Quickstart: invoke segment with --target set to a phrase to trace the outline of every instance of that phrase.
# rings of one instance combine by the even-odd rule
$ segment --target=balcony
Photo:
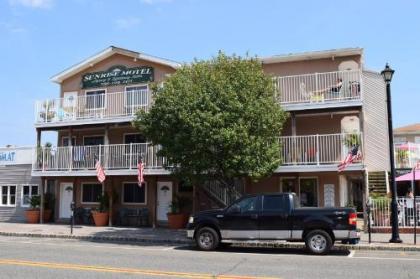
[[[348,134],[340,134],[309,135],[301,136],[285,136],[280,138],[282,163],[277,172],[300,171],[308,170],[306,171],[337,171],[338,166],[346,157],[353,146],[358,145],[358,150],[362,156],[347,167],[346,170],[361,170],[363,167],[363,153],[362,134],[360,133]]]
[[[410,169],[414,167],[417,163],[418,162],[420,162],[420,144],[407,142],[409,143],[404,143],[394,144],[395,164],[397,169]]]
[[[86,95],[74,97],[53,99],[41,101],[37,101],[35,105],[35,127],[55,127],[71,125],[77,125],[101,123],[108,123],[129,121],[133,120],[135,114],[137,110],[142,109],[146,111],[149,109],[150,101],[150,90],[135,90],[123,92],[118,92],[90,95]]]
[[[42,147],[35,150],[35,155],[33,159],[32,176],[64,176],[68,175],[81,176],[95,176],[95,162],[99,159],[107,175],[136,175],[139,158],[143,158],[145,166],[145,174],[170,174],[164,167],[166,163],[165,158],[157,156],[158,147],[147,143],[140,143],[136,144],[122,144],[91,146]],[[359,144],[359,149],[362,153],[362,134],[336,134],[322,135],[288,136],[280,137],[282,163],[276,172],[305,171],[337,171],[337,165],[342,162],[349,152],[352,145]],[[362,170],[362,159],[352,163],[346,170]]]
[[[139,143],[137,144],[118,144],[110,145],[88,146],[44,147],[36,149],[32,169],[32,175],[37,176],[64,176],[68,174],[79,176],[96,176],[95,168],[96,160],[100,160],[101,164],[107,175],[137,175],[137,165],[140,157],[144,163],[145,174],[166,174],[169,172],[163,169],[166,162],[165,158],[157,156],[158,147],[147,143]]]
[[[275,86],[280,95],[280,104],[288,111],[309,109],[332,108],[339,107],[362,106],[361,97],[362,92],[361,75],[361,70],[350,70],[348,71],[342,71],[286,76],[274,78]],[[341,86],[338,84],[341,79]]]

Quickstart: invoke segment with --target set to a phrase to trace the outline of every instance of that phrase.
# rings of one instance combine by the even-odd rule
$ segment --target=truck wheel
[[[220,240],[219,237],[218,233],[212,228],[208,227],[202,227],[197,233],[195,237],[195,239],[196,243],[200,250],[208,251],[215,250],[219,245]]]
[[[330,250],[332,246],[332,240],[329,234],[323,230],[314,230],[312,231],[311,231],[306,235],[305,240],[306,247],[312,254],[323,255],[327,254]]]

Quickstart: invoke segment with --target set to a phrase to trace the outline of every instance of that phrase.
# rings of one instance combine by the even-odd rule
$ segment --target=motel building
[[[188,197],[191,201],[188,211],[224,206],[229,203],[225,190],[215,183],[209,183],[195,189],[173,178],[163,167],[166,159],[155,155],[159,147],[149,144],[145,137],[134,129],[131,124],[137,110],[148,110],[153,104],[150,82],[160,83],[164,86],[164,80],[182,65],[170,60],[112,46],[56,75],[51,80],[61,86],[57,98],[37,101],[35,105],[35,123],[38,147],[44,131],[55,131],[58,135],[56,146],[36,148],[32,168],[32,175],[39,178],[55,196],[55,222],[66,221],[71,216],[70,203],[74,200],[77,210],[88,210],[98,206],[97,197],[105,191],[114,195],[112,215],[113,224],[124,224],[124,212],[146,212],[150,226],[166,225],[168,208],[172,200],[177,196]],[[280,95],[279,105],[291,114],[280,136],[282,163],[272,176],[255,183],[249,179],[238,181],[235,186],[238,196],[245,193],[270,192],[296,192],[300,197],[302,205],[322,207],[355,205],[360,213],[370,192],[388,192],[387,173],[389,167],[386,114],[385,85],[380,73],[365,69],[362,48],[349,48],[326,51],[319,51],[260,58],[265,72],[271,75]],[[338,165],[356,145],[361,157],[339,173]],[[145,164],[145,184],[142,188],[137,185],[137,163],[141,155]],[[107,176],[103,185],[96,180],[95,162],[98,158],[101,162]]]

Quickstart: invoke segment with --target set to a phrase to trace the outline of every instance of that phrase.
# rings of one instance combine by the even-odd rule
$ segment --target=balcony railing
[[[281,147],[282,165],[316,165],[339,164],[344,160],[351,150],[357,146],[356,152],[359,152],[359,158],[352,163],[361,163],[363,157],[362,140],[362,133],[356,133],[354,134],[338,134],[316,135],[294,136],[285,136],[280,138]]]
[[[60,98],[41,101],[37,101],[35,105],[35,120],[36,124],[49,123],[70,122],[83,120],[108,119],[132,116],[140,109],[148,110],[150,103],[150,90],[137,90],[135,91],[119,92],[89,95],[78,96],[74,98]]]
[[[87,146],[44,147],[36,149],[33,165],[33,171],[67,171],[90,170],[95,170],[96,161],[100,160],[102,167],[106,170],[131,169],[136,169],[138,163],[141,157],[145,165],[145,169],[150,169],[163,168],[166,162],[165,158],[155,155],[160,148],[147,143],[135,143],[131,144],[121,144],[109,145]]]
[[[288,76],[278,77],[274,78],[276,88],[280,96],[280,103],[286,105],[305,103],[345,102],[351,100],[359,100],[361,97],[361,70],[350,70],[348,71],[341,71],[321,73]]]
[[[396,168],[400,168],[402,169],[407,168],[412,168],[418,163],[416,162],[420,162],[420,144],[414,143],[404,143],[400,144],[395,144],[394,147],[395,160]]]

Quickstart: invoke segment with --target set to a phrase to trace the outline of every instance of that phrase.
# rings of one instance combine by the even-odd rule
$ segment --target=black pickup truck
[[[275,240],[304,241],[308,250],[315,254],[327,254],[336,240],[346,241],[351,243],[357,241],[359,236],[356,230],[356,211],[351,208],[320,208],[300,207],[298,198],[292,193],[271,193],[269,194],[248,195],[241,198],[225,209],[204,211],[197,213],[190,217],[187,227],[188,237],[194,239],[198,247],[202,250],[214,250],[222,243],[231,243],[237,241],[268,241]]]

